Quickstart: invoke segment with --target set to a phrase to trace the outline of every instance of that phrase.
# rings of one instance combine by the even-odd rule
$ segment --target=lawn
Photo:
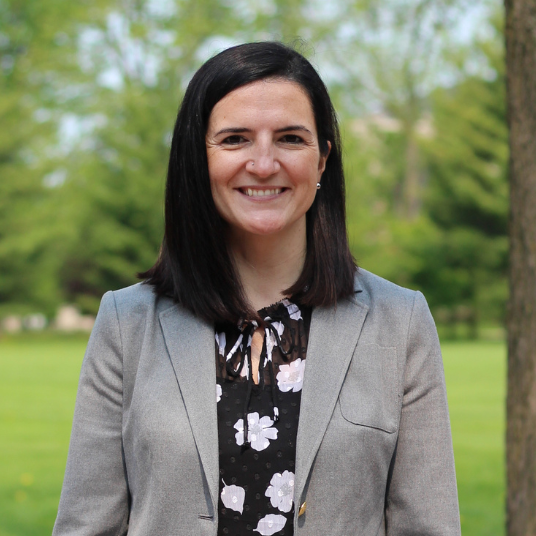
[[[442,344],[453,436],[462,524],[462,535],[467,536],[504,536],[504,487],[505,483],[504,462],[505,399],[506,377],[506,350],[504,344],[490,342],[456,343]]]
[[[85,345],[85,337],[61,337],[43,334],[33,337],[0,339],[0,536],[43,536],[51,533],[60,492],[69,438],[78,375]],[[457,469],[463,535],[468,536],[502,536],[504,532],[504,477],[503,450],[505,378],[505,346],[499,343],[477,342],[473,343],[444,343],[443,349]]]

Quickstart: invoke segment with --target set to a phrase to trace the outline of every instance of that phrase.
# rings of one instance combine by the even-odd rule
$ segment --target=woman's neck
[[[277,235],[234,235],[229,237],[228,245],[244,289],[245,296],[254,310],[258,310],[284,298],[283,291],[293,285],[301,274],[305,260],[306,246],[305,221],[299,232],[287,233],[283,236]]]

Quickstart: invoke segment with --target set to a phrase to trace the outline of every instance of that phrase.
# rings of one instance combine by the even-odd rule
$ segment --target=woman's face
[[[234,90],[217,103],[211,112],[206,138],[209,173],[213,198],[219,213],[237,236],[252,235],[268,235],[279,233],[305,233],[305,214],[313,203],[317,190],[316,185],[320,180],[328,155],[321,155],[312,107],[308,97],[298,84],[289,81],[272,79],[255,82]]]

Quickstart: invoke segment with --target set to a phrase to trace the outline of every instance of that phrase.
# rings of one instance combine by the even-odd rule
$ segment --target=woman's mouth
[[[244,188],[240,188],[241,192],[249,197],[260,197],[277,195],[283,192],[285,188],[261,189]]]

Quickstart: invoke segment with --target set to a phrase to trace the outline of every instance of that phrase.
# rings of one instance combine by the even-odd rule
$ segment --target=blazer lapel
[[[330,420],[352,356],[368,311],[368,306],[351,298],[340,301],[335,308],[317,308],[313,310],[309,338],[297,440],[295,499],[300,501],[314,459]]]
[[[192,431],[204,470],[215,510],[217,509],[218,499],[218,432],[216,398],[216,375],[214,330],[213,326],[195,317],[188,311],[178,305],[160,313],[160,321],[166,344],[188,415]]]

